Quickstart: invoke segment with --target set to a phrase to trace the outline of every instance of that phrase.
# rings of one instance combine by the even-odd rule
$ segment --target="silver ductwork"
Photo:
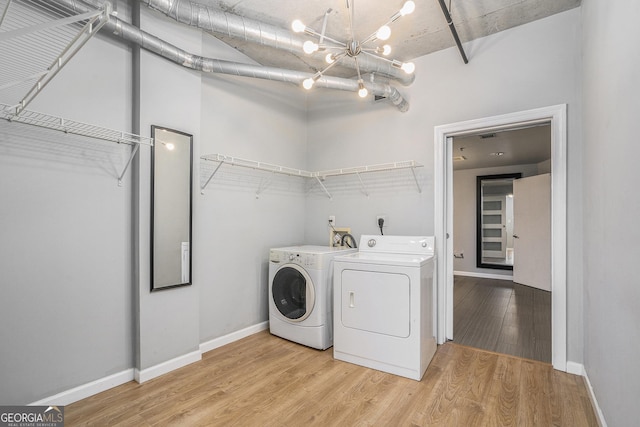
[[[184,67],[202,72],[217,73],[291,83],[299,86],[304,79],[314,76],[310,73],[246,64],[205,57],[189,53],[114,16],[110,16],[109,21],[104,26],[108,31],[125,40],[134,43],[147,50]],[[395,88],[387,84],[368,82],[365,86],[373,95],[388,98],[400,111],[405,112],[409,110],[409,104]],[[355,80],[336,77],[323,76],[315,83],[314,87],[356,92],[358,91],[358,84]],[[52,0],[57,3],[65,6],[79,13],[84,13],[89,10],[76,0]]]
[[[181,23],[196,27],[211,33],[282,50],[298,55],[303,52],[303,43],[308,39],[293,33],[289,30],[216,9],[206,5],[196,3],[190,0],[139,0],[144,4]],[[408,74],[392,65],[390,61],[375,56],[358,55],[358,63],[360,70],[364,73],[372,73],[390,78],[406,86],[411,84],[415,79],[415,74]],[[355,62],[345,61],[340,65],[355,69]]]

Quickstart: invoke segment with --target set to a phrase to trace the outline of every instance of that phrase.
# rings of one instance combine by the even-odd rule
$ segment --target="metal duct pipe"
[[[451,32],[453,36],[459,51],[465,64],[467,64],[468,60],[465,53],[456,29],[454,25],[450,14],[444,0],[438,0],[446,20]]]
[[[114,16],[110,16],[109,21],[103,26],[116,35],[162,57],[187,68],[203,72],[218,73],[292,83],[298,85],[305,79],[314,76],[308,73],[249,64],[245,64],[199,56],[189,53]],[[368,82],[365,86],[372,94],[388,98],[400,111],[405,112],[409,110],[409,104],[395,88],[387,84]],[[356,92],[358,91],[358,82],[351,79],[325,76],[316,81],[314,86],[323,88]],[[52,0],[68,7],[77,12],[83,13],[89,10],[75,0]]]
[[[154,9],[177,21],[206,31],[287,51],[296,54],[301,54],[303,50],[303,44],[307,39],[292,33],[288,30],[219,10],[187,0],[140,0],[141,2]],[[411,84],[415,79],[415,74],[407,74],[403,71],[392,66],[391,62],[374,56],[364,55],[358,55],[358,63],[360,70],[364,73],[374,73],[391,78],[406,86]],[[355,62],[345,61],[341,65],[355,69]]]

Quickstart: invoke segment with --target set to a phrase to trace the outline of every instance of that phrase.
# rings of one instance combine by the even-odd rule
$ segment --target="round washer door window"
[[[271,284],[272,288],[273,301],[279,312],[290,320],[299,322],[307,318],[311,313],[313,309],[315,301],[315,295],[312,282],[306,271],[300,267],[294,264],[282,266],[276,273]]]

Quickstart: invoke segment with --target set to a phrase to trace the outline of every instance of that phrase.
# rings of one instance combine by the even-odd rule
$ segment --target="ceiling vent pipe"
[[[299,55],[303,50],[303,44],[307,39],[291,32],[290,30],[215,9],[209,6],[196,3],[189,0],[139,0],[144,4],[181,23],[196,27],[208,32],[255,43],[265,46],[287,51]],[[372,56],[360,55],[358,59],[358,64],[362,73],[373,73],[393,79],[406,86],[411,84],[415,79],[415,74],[409,74],[392,66],[391,62]],[[346,61],[340,65],[355,69],[355,62]]]
[[[111,15],[108,22],[103,26],[110,32],[129,42],[136,43],[142,48],[156,54],[184,67],[202,72],[217,73],[291,83],[298,85],[305,79],[314,76],[310,73],[233,62],[200,56],[189,53],[169,43]],[[366,86],[373,95],[385,97],[402,112],[408,111],[409,104],[398,91],[397,89],[387,84],[369,82]],[[324,76],[316,82],[316,86],[330,89],[357,92],[359,88],[356,80],[334,77]],[[53,0],[54,2],[67,7],[78,13],[87,13],[88,9],[75,0]]]

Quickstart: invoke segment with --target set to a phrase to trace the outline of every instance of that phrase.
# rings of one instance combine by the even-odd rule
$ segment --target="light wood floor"
[[[553,370],[549,364],[493,353],[451,343],[440,346],[421,382],[373,370],[333,359],[331,350],[319,351],[286,341],[264,331],[202,355],[203,360],[142,384],[128,383],[65,407],[65,425],[126,426],[424,426],[597,426],[583,378]]]
[[[545,291],[518,284],[511,281],[461,276],[454,276],[454,342],[483,349],[551,363],[551,292]]]

